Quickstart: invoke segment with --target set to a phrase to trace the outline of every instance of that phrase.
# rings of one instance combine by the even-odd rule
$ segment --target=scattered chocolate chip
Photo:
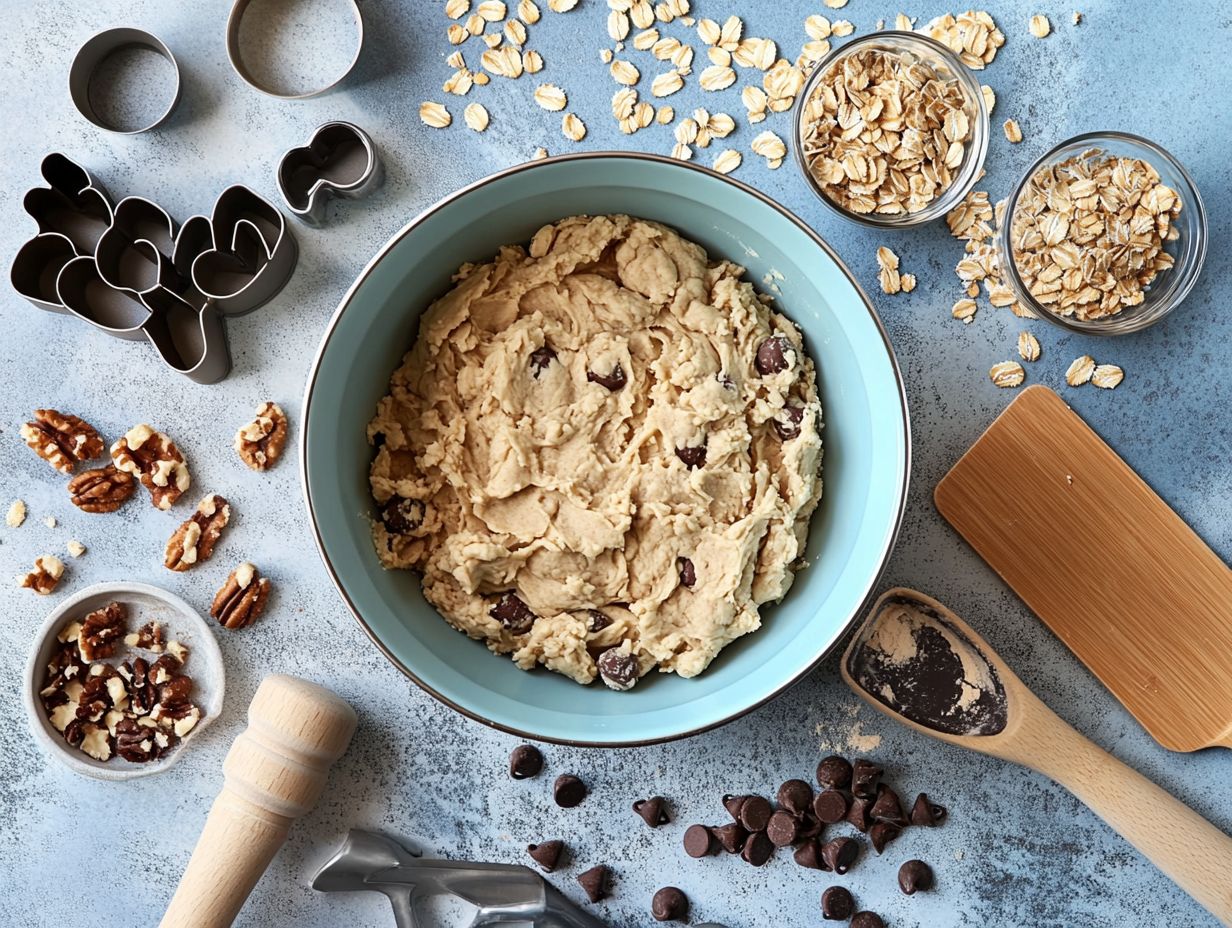
[[[551,840],[537,844],[531,844],[527,846],[527,852],[545,873],[552,873],[560,862],[564,846],[563,842],[558,840]]]
[[[544,759],[540,751],[532,745],[523,744],[518,746],[511,752],[509,764],[509,775],[515,779],[524,779],[536,777],[542,770],[544,765]]]
[[[602,681],[611,689],[619,691],[628,691],[635,686],[639,678],[639,663],[635,655],[617,647],[604,651],[597,660],[596,665]]]
[[[780,809],[772,814],[767,825],[766,832],[767,836],[776,849],[794,844],[798,838],[799,826],[797,819],[791,813],[784,809]]]
[[[833,886],[828,888],[822,893],[821,902],[822,916],[824,920],[836,920],[845,921],[851,917],[855,906],[854,899],[849,890],[841,886]]]
[[[860,845],[855,839],[844,837],[838,837],[824,844],[822,848],[822,862],[829,869],[840,875],[845,874],[855,862],[859,854]]]
[[[398,496],[390,498],[381,509],[381,520],[389,532],[395,534],[408,534],[421,526],[426,509],[423,501],[416,499],[409,499]]]
[[[907,826],[908,821],[897,793],[892,789],[882,784],[877,798],[869,810],[870,817],[877,821],[886,822],[903,827]]]
[[[588,611],[589,620],[588,625],[589,632],[594,633],[601,631],[605,629],[613,624],[613,620],[600,610],[593,609]]]
[[[734,820],[738,820],[740,811],[743,804],[749,797],[746,795],[737,795],[727,794],[722,797],[722,802],[725,808]]]
[[[599,865],[589,869],[578,875],[576,879],[586,894],[590,902],[596,903],[607,897],[610,888],[611,876],[609,868],[604,865]]]
[[[530,609],[518,596],[511,592],[503,593],[498,603],[490,609],[489,614],[503,625],[507,630],[516,635],[523,634],[529,631],[537,617]]]
[[[669,886],[658,890],[652,897],[651,912],[656,921],[682,921],[687,917],[689,910],[689,902],[687,896],[678,888]]]
[[[850,924],[850,928],[885,928],[885,923],[879,915],[869,911],[861,911],[852,916]]]
[[[819,821],[825,824],[834,824],[842,821],[848,815],[848,802],[845,794],[836,789],[831,788],[823,791],[816,796],[813,806],[813,813]]]
[[[927,891],[932,889],[935,884],[934,874],[930,866],[922,860],[914,859],[905,862],[900,868],[898,874],[898,884],[904,894],[912,895],[918,891]]]
[[[694,469],[704,465],[706,458],[706,446],[703,445],[676,449],[676,454],[681,461],[690,469]]]
[[[860,832],[868,832],[872,822],[869,812],[871,804],[868,800],[858,797],[853,799],[847,813],[846,821]]]
[[[755,367],[761,375],[771,375],[787,369],[790,365],[794,350],[783,335],[774,335],[763,341],[756,352]]]
[[[793,853],[793,858],[799,866],[810,869],[823,870],[828,869],[824,864],[821,855],[821,845],[815,838],[805,841],[797,847]]]
[[[869,761],[860,759],[854,762],[852,776],[852,791],[855,796],[866,799],[875,799],[877,795],[877,789],[881,777],[884,772],[881,768]]]
[[[741,852],[741,858],[756,868],[762,866],[770,860],[776,848],[764,831],[748,835]]]
[[[602,375],[592,371],[587,372],[587,381],[596,383],[614,392],[623,388],[627,382],[627,378],[622,366],[618,362],[613,368],[610,374]]]
[[[670,819],[666,809],[666,800],[662,797],[656,796],[648,799],[635,801],[632,806],[633,811],[641,817],[649,827],[654,828],[669,823]]]
[[[695,568],[690,558],[680,557],[677,562],[680,584],[688,588],[692,588],[696,582],[696,575]]]
[[[920,793],[913,804],[910,814],[910,824],[920,826],[932,826],[938,824],[945,819],[948,813],[946,807],[930,802],[926,793]]]
[[[800,435],[805,410],[803,405],[789,402],[784,408],[782,414],[772,420],[772,425],[780,440],[787,441]]]
[[[538,378],[539,374],[557,357],[556,352],[550,347],[545,345],[533,351],[530,356],[530,365],[534,377]]]
[[[739,854],[743,848],[748,835],[747,830],[735,822],[710,829],[712,834],[724,851],[730,854]]]
[[[714,855],[718,853],[719,846],[710,829],[703,825],[696,824],[688,826],[683,837],[683,845],[686,852],[690,857],[701,858]]]
[[[902,829],[897,825],[887,822],[875,822],[869,829],[869,838],[874,848],[879,855],[883,853],[887,845],[901,835]]]
[[[760,832],[765,830],[771,817],[773,810],[769,802],[761,796],[748,796],[740,807],[739,822],[748,832]]]
[[[800,828],[798,836],[798,840],[807,840],[818,837],[822,832],[824,828],[824,824],[811,811],[804,814],[800,819]]]
[[[832,755],[825,758],[818,765],[816,775],[817,782],[824,789],[847,789],[851,783],[853,769],[851,764],[844,758]]]
[[[793,779],[785,782],[780,787],[777,794],[778,805],[793,815],[799,817],[803,816],[811,807],[813,800],[813,789],[805,780]]]
[[[587,797],[588,791],[584,783],[576,776],[569,774],[563,774],[555,780],[553,790],[554,799],[557,805],[563,808],[569,808],[576,807]]]

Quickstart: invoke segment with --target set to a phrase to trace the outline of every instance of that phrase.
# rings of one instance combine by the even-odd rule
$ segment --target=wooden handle
[[[1035,704],[1023,722],[1015,758],[1064,786],[1225,926],[1232,926],[1232,839],[1170,794],[1091,742],[1033,697]]]
[[[224,784],[207,817],[205,826],[179,885],[162,920],[160,928],[226,928],[232,924],[251,891],[288,835],[290,824],[315,806],[325,785],[329,767],[346,751],[357,724],[353,708],[329,690],[295,677],[272,674],[261,683],[248,710],[249,727],[237,737],[224,762]]]

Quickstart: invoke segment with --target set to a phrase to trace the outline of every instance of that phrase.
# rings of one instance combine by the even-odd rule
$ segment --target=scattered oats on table
[[[1096,366],[1091,376],[1091,382],[1094,386],[1105,389],[1113,389],[1119,385],[1124,378],[1124,372],[1119,366],[1111,364],[1101,364]]]
[[[1032,36],[1039,39],[1043,39],[1049,35],[1051,31],[1051,25],[1046,15],[1042,14],[1036,14],[1030,17],[1029,26],[1029,30]]]
[[[539,147],[532,153],[531,160],[536,161],[546,159],[548,156],[547,148]]]
[[[895,29],[901,31],[913,31],[915,27],[916,18],[908,16],[907,14],[900,12],[895,16]]]
[[[1024,331],[1019,333],[1017,341],[1017,348],[1019,355],[1024,361],[1031,362],[1037,361],[1041,353],[1041,347],[1037,338],[1030,332]]]
[[[422,102],[418,111],[421,121],[426,125],[433,128],[444,128],[450,125],[452,118],[445,106],[434,102]]]
[[[659,98],[670,96],[683,88],[684,84],[683,78],[676,71],[672,70],[658,75],[652,80],[651,91],[653,96]]]
[[[970,324],[973,320],[978,307],[974,299],[966,298],[957,301],[953,306],[951,311],[952,317],[961,321],[965,324]]]
[[[772,40],[759,37],[747,37],[741,41],[738,47],[732,54],[732,60],[741,67],[766,71],[774,64],[777,58],[777,44]]]
[[[1025,380],[1025,369],[1016,361],[1004,361],[996,364],[990,369],[989,375],[994,385],[1000,388],[1014,388],[1020,386]]]
[[[655,118],[656,122],[661,125],[670,125],[673,121],[675,117],[675,113],[673,107],[664,105],[658,108]]]
[[[545,110],[556,112],[564,109],[567,104],[567,95],[562,89],[554,85],[546,83],[538,86],[534,92],[533,97],[535,103]]]
[[[1094,359],[1087,354],[1074,360],[1070,365],[1065,374],[1067,384],[1072,387],[1077,387],[1085,384],[1090,381],[1094,373],[1096,366]]]
[[[767,130],[755,137],[751,144],[751,148],[754,153],[765,158],[769,169],[777,169],[781,164],[787,153],[786,145],[782,138],[772,131]]]
[[[730,66],[713,65],[704,69],[701,73],[699,80],[701,88],[706,91],[715,92],[724,90],[736,82],[736,72]]]
[[[636,66],[627,60],[615,59],[610,66],[610,76],[618,83],[627,86],[635,85],[640,79],[640,73]]]
[[[481,132],[485,131],[489,124],[490,118],[488,111],[484,106],[478,103],[471,103],[464,109],[464,121],[469,128],[477,132]]]
[[[572,113],[567,113],[562,120],[562,133],[568,139],[575,142],[580,142],[586,135],[586,128],[581,118]]]
[[[542,57],[539,52],[532,50],[526,50],[522,56],[522,63],[523,71],[528,74],[535,74],[543,70],[544,64]]]
[[[738,168],[743,160],[741,154],[738,150],[732,149],[724,149],[716,158],[713,164],[713,169],[720,174],[729,174]]]
[[[614,41],[618,42],[622,41],[628,37],[630,30],[630,24],[628,16],[624,11],[614,9],[609,12],[607,22],[607,31],[610,38]]]
[[[845,7],[847,4],[848,0],[822,0],[825,6],[831,9],[839,9]]]
[[[831,28],[831,34],[836,37],[842,38],[852,35],[855,30],[854,24],[846,20],[837,20],[832,23]]]
[[[448,18],[456,20],[467,14],[470,8],[470,0],[446,0],[445,7],[445,14]]]
[[[891,295],[896,294],[902,290],[902,279],[898,269],[900,262],[899,258],[889,247],[882,246],[877,249],[876,258],[879,269],[879,284],[884,294]]]
[[[1010,143],[1016,144],[1022,141],[1023,137],[1020,127],[1016,120],[1012,119],[1007,119],[1003,125],[1003,129],[1005,136]]]
[[[990,85],[981,85],[981,93],[984,99],[985,109],[990,117],[995,106],[996,100],[995,94]]]
[[[476,8],[476,12],[485,22],[499,22],[505,18],[507,12],[505,3],[500,0],[482,0]]]

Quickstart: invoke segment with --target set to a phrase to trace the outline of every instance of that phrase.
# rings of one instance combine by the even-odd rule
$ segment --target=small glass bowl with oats
[[[796,161],[807,183],[821,201],[845,219],[879,228],[911,228],[939,219],[965,198],[981,175],[989,139],[989,117],[980,85],[955,53],[940,42],[918,33],[887,30],[856,39],[836,48],[819,60],[797,100],[793,136]]]
[[[998,233],[998,261],[1003,280],[1024,309],[1066,329],[1092,335],[1128,334],[1153,325],[1177,308],[1196,284],[1205,256],[1209,232],[1203,203],[1191,177],[1179,162],[1159,145],[1135,135],[1107,131],[1079,135],[1059,144],[1030,166],[1007,200]]]

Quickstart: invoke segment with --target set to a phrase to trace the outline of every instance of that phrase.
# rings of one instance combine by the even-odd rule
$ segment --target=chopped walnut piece
[[[106,449],[103,441],[93,426],[76,416],[65,414],[53,409],[37,409],[34,413],[34,419],[21,427],[20,436],[30,448],[57,470],[65,474],[72,474],[76,464],[99,457]]]
[[[164,651],[165,636],[161,625],[158,621],[151,621],[142,626],[138,631],[128,634],[124,640],[126,646],[156,653],[160,653]]]
[[[131,762],[142,763],[157,759],[173,747],[177,739],[175,735],[143,725],[136,718],[122,718],[115,726],[115,751],[118,756]]]
[[[24,501],[18,499],[13,501],[8,508],[6,515],[6,523],[8,527],[15,528],[19,527],[24,523],[27,513],[27,509]]]
[[[66,544],[66,548],[69,554],[75,558],[80,557],[86,553],[86,546],[76,539],[71,539]]]
[[[183,456],[174,442],[166,435],[153,429],[148,425],[142,424],[133,428],[111,447],[111,454],[117,470],[137,476],[150,493],[152,502],[158,509],[169,509],[189,487],[191,482],[189,472]]]
[[[167,568],[179,572],[186,571],[197,564],[209,559],[215,546],[230,518],[230,505],[224,498],[216,494],[210,494],[202,499],[193,515],[183,522],[167,542],[164,563]]]
[[[137,658],[130,662],[124,662],[118,670],[118,674],[127,681],[130,700],[129,707],[132,713],[138,716],[148,715],[158,700],[157,688],[152,679],[149,666],[143,658]]]
[[[90,613],[82,620],[78,640],[78,645],[82,659],[88,663],[111,656],[124,634],[129,610],[123,603],[113,602],[106,606]]]
[[[62,576],[65,568],[63,562],[51,554],[45,554],[36,558],[34,562],[34,570],[19,579],[19,585],[23,588],[33,589],[36,593],[47,595],[53,592]]]
[[[100,761],[108,761],[113,754],[113,741],[107,727],[90,724],[85,724],[83,728],[84,734],[80,744],[80,749],[89,756]]]
[[[273,466],[281,456],[288,436],[288,419],[280,407],[274,402],[264,402],[257,410],[255,418],[236,432],[234,447],[239,456],[250,469],[263,471]]]
[[[91,513],[104,513],[116,511],[134,494],[137,486],[136,478],[131,474],[117,469],[114,464],[109,464],[102,468],[84,471],[72,479],[68,485],[71,502],[83,511]]]
[[[269,579],[260,576],[255,566],[245,561],[232,571],[226,582],[216,595],[211,606],[211,615],[228,629],[239,629],[251,624],[262,613],[270,590]]]

